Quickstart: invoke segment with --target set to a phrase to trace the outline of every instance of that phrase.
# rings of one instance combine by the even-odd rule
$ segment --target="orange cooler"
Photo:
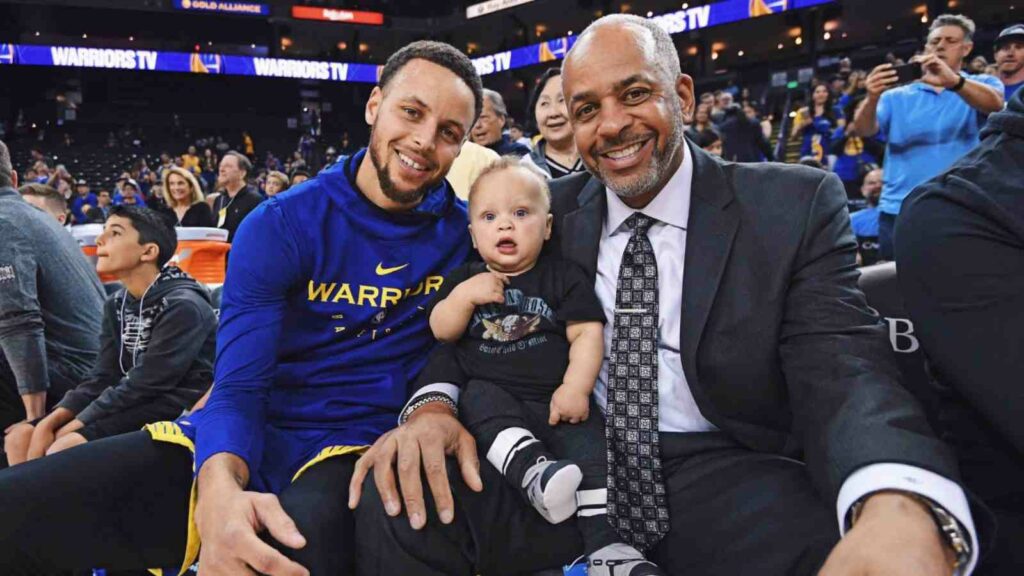
[[[96,249],[96,237],[102,233],[104,228],[104,224],[85,224],[71,227],[71,234],[79,244],[85,256],[95,268],[97,262]],[[99,274],[100,280],[105,283],[117,281],[117,278],[108,274]]]
[[[200,282],[207,284],[220,284],[224,282],[226,267],[226,258],[231,246],[227,240],[229,231],[217,228],[185,227],[177,227],[178,247],[173,262]]]

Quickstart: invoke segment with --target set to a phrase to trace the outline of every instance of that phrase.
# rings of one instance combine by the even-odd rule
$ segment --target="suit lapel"
[[[696,364],[696,352],[720,283],[733,244],[739,221],[738,209],[733,202],[733,191],[720,166],[711,156],[691,145],[688,150],[693,156],[694,171],[691,189],[691,203],[688,221],[683,289],[682,327],[681,341],[684,370],[691,385],[697,383]]]
[[[598,255],[602,229],[606,208],[605,186],[596,178],[591,177],[577,197],[579,208],[567,214],[563,220],[563,229],[561,233],[561,246],[563,257],[574,261],[584,267],[590,277],[596,277]]]

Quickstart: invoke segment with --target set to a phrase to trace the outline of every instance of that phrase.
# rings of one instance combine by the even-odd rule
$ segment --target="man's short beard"
[[[389,174],[389,165],[382,162],[377,152],[374,140],[375,127],[371,127],[370,142],[368,148],[371,161],[376,171],[380,187],[384,195],[390,200],[401,205],[407,205],[417,203],[423,199],[430,191],[440,183],[440,179],[429,181],[422,186],[412,191],[404,192],[397,189]]]
[[[666,173],[671,167],[673,158],[684,144],[684,127],[681,105],[674,99],[670,103],[673,123],[666,137],[666,143],[663,151],[658,150],[656,140],[653,144],[654,148],[652,152],[650,164],[646,172],[623,184],[613,183],[607,175],[602,173],[600,168],[588,166],[588,170],[612,190],[621,198],[633,198],[644,195],[666,179]]]

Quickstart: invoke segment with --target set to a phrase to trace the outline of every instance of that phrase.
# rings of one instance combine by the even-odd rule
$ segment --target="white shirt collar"
[[[659,221],[686,231],[689,212],[693,172],[693,165],[691,153],[684,142],[684,157],[680,166],[661,191],[650,203],[639,211]],[[636,210],[625,204],[614,191],[605,186],[608,208],[605,221],[605,230],[609,236],[617,232],[620,227]]]

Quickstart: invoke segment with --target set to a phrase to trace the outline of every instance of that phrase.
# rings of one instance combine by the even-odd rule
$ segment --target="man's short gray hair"
[[[654,53],[652,58],[665,78],[673,84],[682,73],[678,52],[670,35],[654,20],[628,14],[611,14],[603,17],[595,21],[584,30],[578,38],[577,45],[590,33],[596,28],[607,25],[633,25],[644,29],[652,35]]]
[[[0,187],[8,187],[13,186],[13,167],[10,156],[9,150],[5,143],[0,140]]]
[[[501,94],[493,90],[484,88],[483,92],[483,96],[490,102],[495,114],[504,118],[508,118],[507,108],[505,103]]]
[[[965,41],[972,42],[974,34],[976,30],[976,26],[973,20],[962,14],[942,14],[934,19],[929,29],[929,35],[935,30],[941,27],[948,26],[956,26],[961,28],[964,32]]]

